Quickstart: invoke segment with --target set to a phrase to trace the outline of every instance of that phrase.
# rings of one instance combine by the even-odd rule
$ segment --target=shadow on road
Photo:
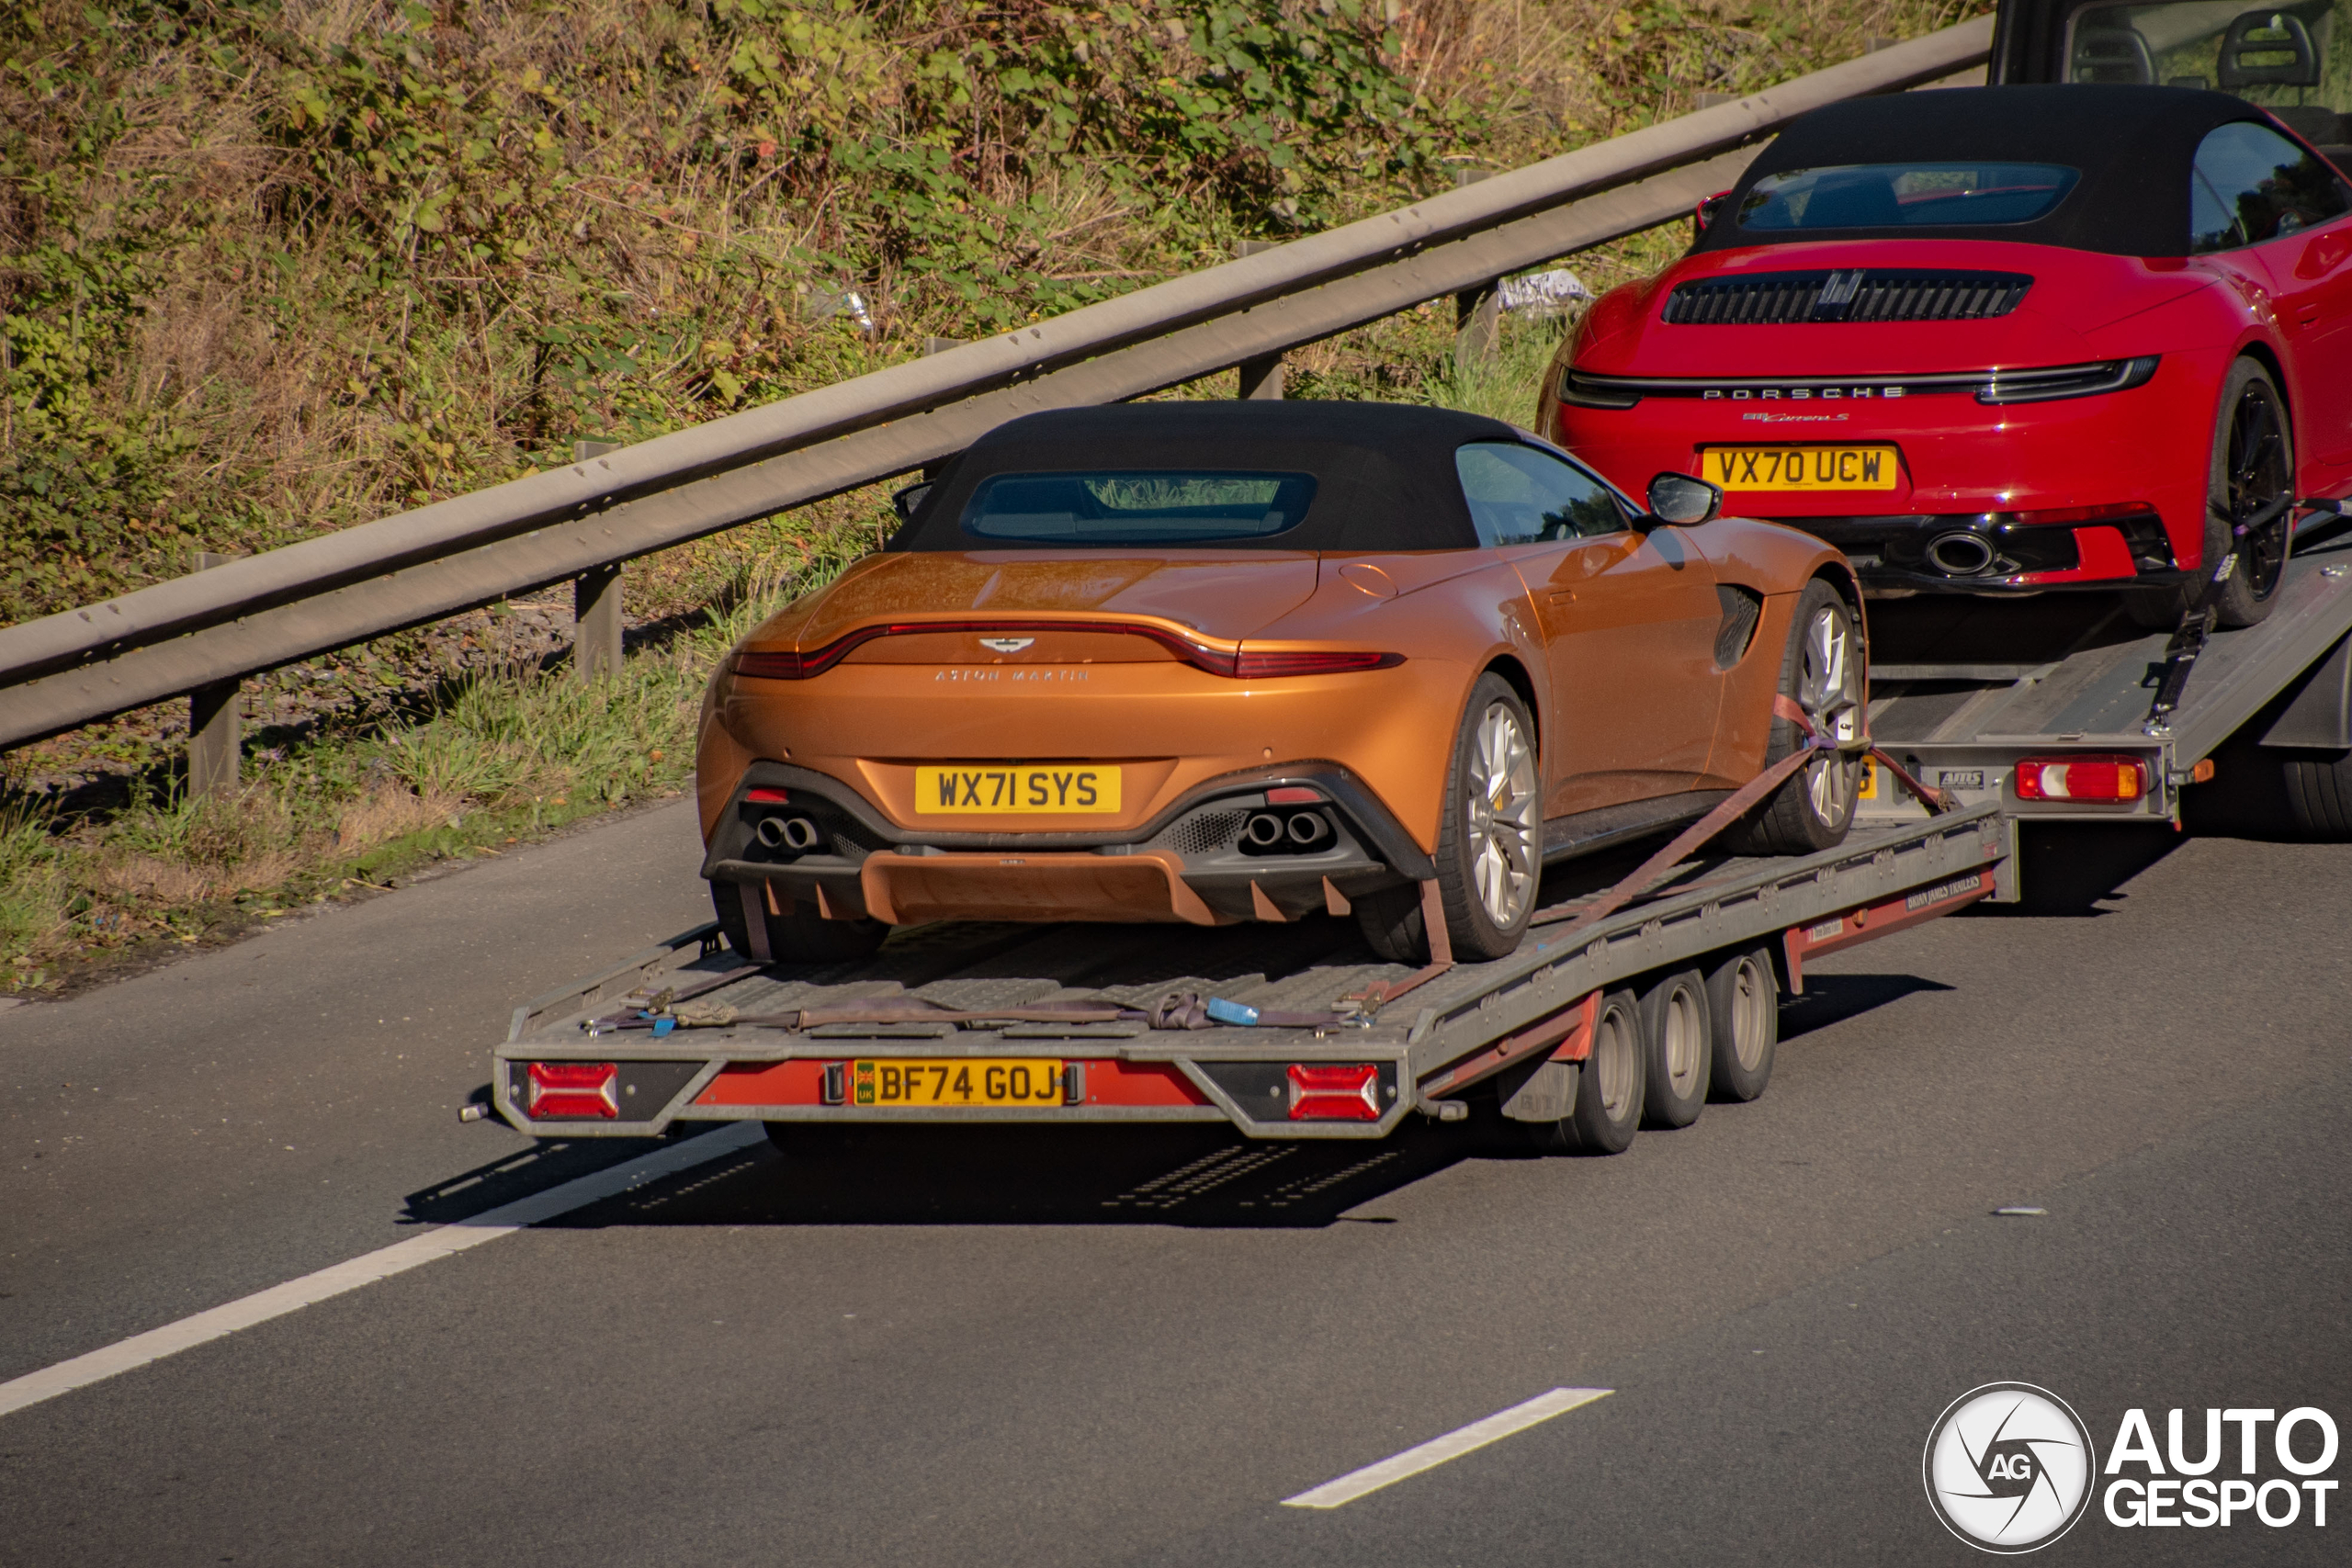
[[[1806,974],[1804,994],[1782,999],[1779,1038],[1785,1041],[1838,1023],[1917,993],[1951,991],[1954,987],[1905,974]]]
[[[2182,842],[2182,835],[2165,824],[2028,823],[2021,828],[2020,841],[2024,897],[2020,903],[2006,905],[1981,903],[1970,908],[1966,918],[2092,918],[2114,912],[2107,907],[2128,897],[2124,886],[2172,852]]]

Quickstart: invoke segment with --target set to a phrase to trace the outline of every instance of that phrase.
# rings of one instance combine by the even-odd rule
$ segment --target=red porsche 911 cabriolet
[[[1727,510],[1800,526],[1843,548],[1872,590],[1984,592],[2119,587],[2145,625],[2177,620],[2205,565],[2236,558],[2216,604],[2222,625],[2248,625],[2267,614],[2291,541],[2289,499],[2352,493],[2352,191],[2334,166],[2261,109],[2230,94],[2166,86],[2063,85],[1917,92],[1838,104],[1796,119],[1758,156],[1733,190],[1705,205],[1692,251],[1658,275],[1608,293],[1590,308],[1547,377],[1538,428],[1623,486],[1669,468],[1700,474],[1728,491]]]

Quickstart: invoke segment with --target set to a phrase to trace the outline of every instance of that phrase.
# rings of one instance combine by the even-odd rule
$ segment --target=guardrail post
[[[1500,304],[1496,280],[1489,280],[1473,288],[1461,291],[1455,295],[1456,315],[1455,363],[1457,370],[1466,369],[1474,360],[1492,359],[1498,344]],[[1490,178],[1492,171],[1468,168],[1455,168],[1454,182],[1456,189]]]
[[[233,795],[239,785],[242,735],[242,688],[240,681],[232,680],[198,688],[189,694],[187,791],[193,797]],[[203,551],[194,553],[191,573],[220,566],[239,558],[229,554]]]
[[[622,666],[624,626],[622,615],[621,566],[616,562],[592,568],[574,580],[575,628],[572,659],[575,674],[587,680],[617,675]],[[579,464],[619,448],[620,443],[582,440],[573,443],[574,461]]]
[[[1237,395],[1239,400],[1282,400],[1284,396],[1284,362],[1283,354],[1275,354],[1245,360],[1238,367],[1238,383]],[[1239,241],[1233,245],[1233,253],[1238,259],[1279,248],[1279,243],[1267,241]]]

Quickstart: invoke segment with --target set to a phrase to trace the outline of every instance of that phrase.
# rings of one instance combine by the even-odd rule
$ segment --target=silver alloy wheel
[[[1661,1010],[1658,1021],[1663,1036],[1661,1045],[1667,1078],[1676,1098],[1686,1099],[1693,1092],[1709,1044],[1706,1030],[1702,1027],[1693,987],[1678,985]]]
[[[1465,832],[1473,880],[1486,918],[1500,931],[1514,928],[1532,899],[1540,874],[1538,795],[1534,754],[1512,708],[1500,702],[1490,704],[1476,727],[1464,783]]]
[[[1626,1018],[1618,1010],[1604,1010],[1595,1031],[1595,1037],[1585,1069],[1591,1077],[1607,1120],[1612,1123],[1623,1121],[1642,1068],[1639,1050]]]
[[[1732,1015],[1729,1021],[1734,1053],[1742,1069],[1753,1072],[1761,1063],[1769,1033],[1774,1023],[1773,1011],[1777,1007],[1777,981],[1751,956],[1740,960],[1732,980]]]
[[[1853,626],[1841,609],[1824,604],[1806,626],[1802,645],[1796,701],[1819,733],[1826,734],[1843,749],[1861,735],[1860,664],[1855,656]],[[1833,829],[1842,826],[1852,812],[1859,790],[1861,761],[1854,753],[1842,750],[1806,765],[1807,790],[1814,815],[1823,826]]]

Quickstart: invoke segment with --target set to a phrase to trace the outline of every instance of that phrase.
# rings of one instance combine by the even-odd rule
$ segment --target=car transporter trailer
[[[1497,961],[1411,968],[1370,960],[1351,920],[1329,919],[1227,926],[944,924],[910,930],[858,964],[766,966],[732,953],[709,924],[517,1009],[492,1087],[496,1111],[519,1130],[542,1136],[650,1136],[680,1121],[1226,1121],[1250,1137],[1383,1137],[1410,1111],[1454,1121],[1469,1114],[1468,1093],[1496,1096],[1505,1115],[1530,1123],[1566,1123],[1596,1041],[1623,1031],[1591,1076],[1622,1106],[1654,1032],[1669,1030],[1679,1072],[1727,1049],[1750,1073],[1736,1097],[1760,1092],[1777,1035],[1777,991],[1801,989],[1805,960],[1946,914],[1993,891],[2005,841],[1997,810],[1981,806],[1853,834],[1838,848],[1804,856],[1690,860],[1656,887],[1595,919],[1600,889],[1544,908],[1518,952]]]
[[[1411,968],[1370,961],[1347,920],[1200,927],[944,924],[908,931],[861,964],[772,967],[735,953],[708,924],[519,1008],[497,1056],[490,1109],[536,1136],[649,1136],[693,1121],[1218,1121],[1253,1137],[1384,1137],[1410,1111],[1454,1121],[1487,1096],[1510,1119],[1573,1130],[1580,1087],[1623,1102],[1623,1050],[1593,1061],[1596,1042],[1622,1031],[1635,1062],[1681,1072],[1700,1050],[1716,1064],[1716,1091],[1751,1099],[1769,1072],[1780,995],[1802,992],[1805,961],[1983,901],[2019,897],[2018,823],[2029,818],[2179,823],[2185,789],[2211,778],[2227,742],[2229,773],[2278,771],[2271,828],[2352,836],[2352,547],[2341,518],[2323,513],[2301,532],[2270,616],[2256,626],[2202,636],[2138,629],[2110,595],[1881,602],[1873,606],[1872,734],[1882,751],[1941,797],[1925,804],[1874,762],[1853,832],[1840,847],[1804,857],[1689,859],[1619,907],[1600,909],[1623,858],[1558,867],[1522,948],[1499,961]],[[1676,992],[1706,1003],[1679,1014]],[[1562,1140],[1596,1146],[1589,1129]]]

